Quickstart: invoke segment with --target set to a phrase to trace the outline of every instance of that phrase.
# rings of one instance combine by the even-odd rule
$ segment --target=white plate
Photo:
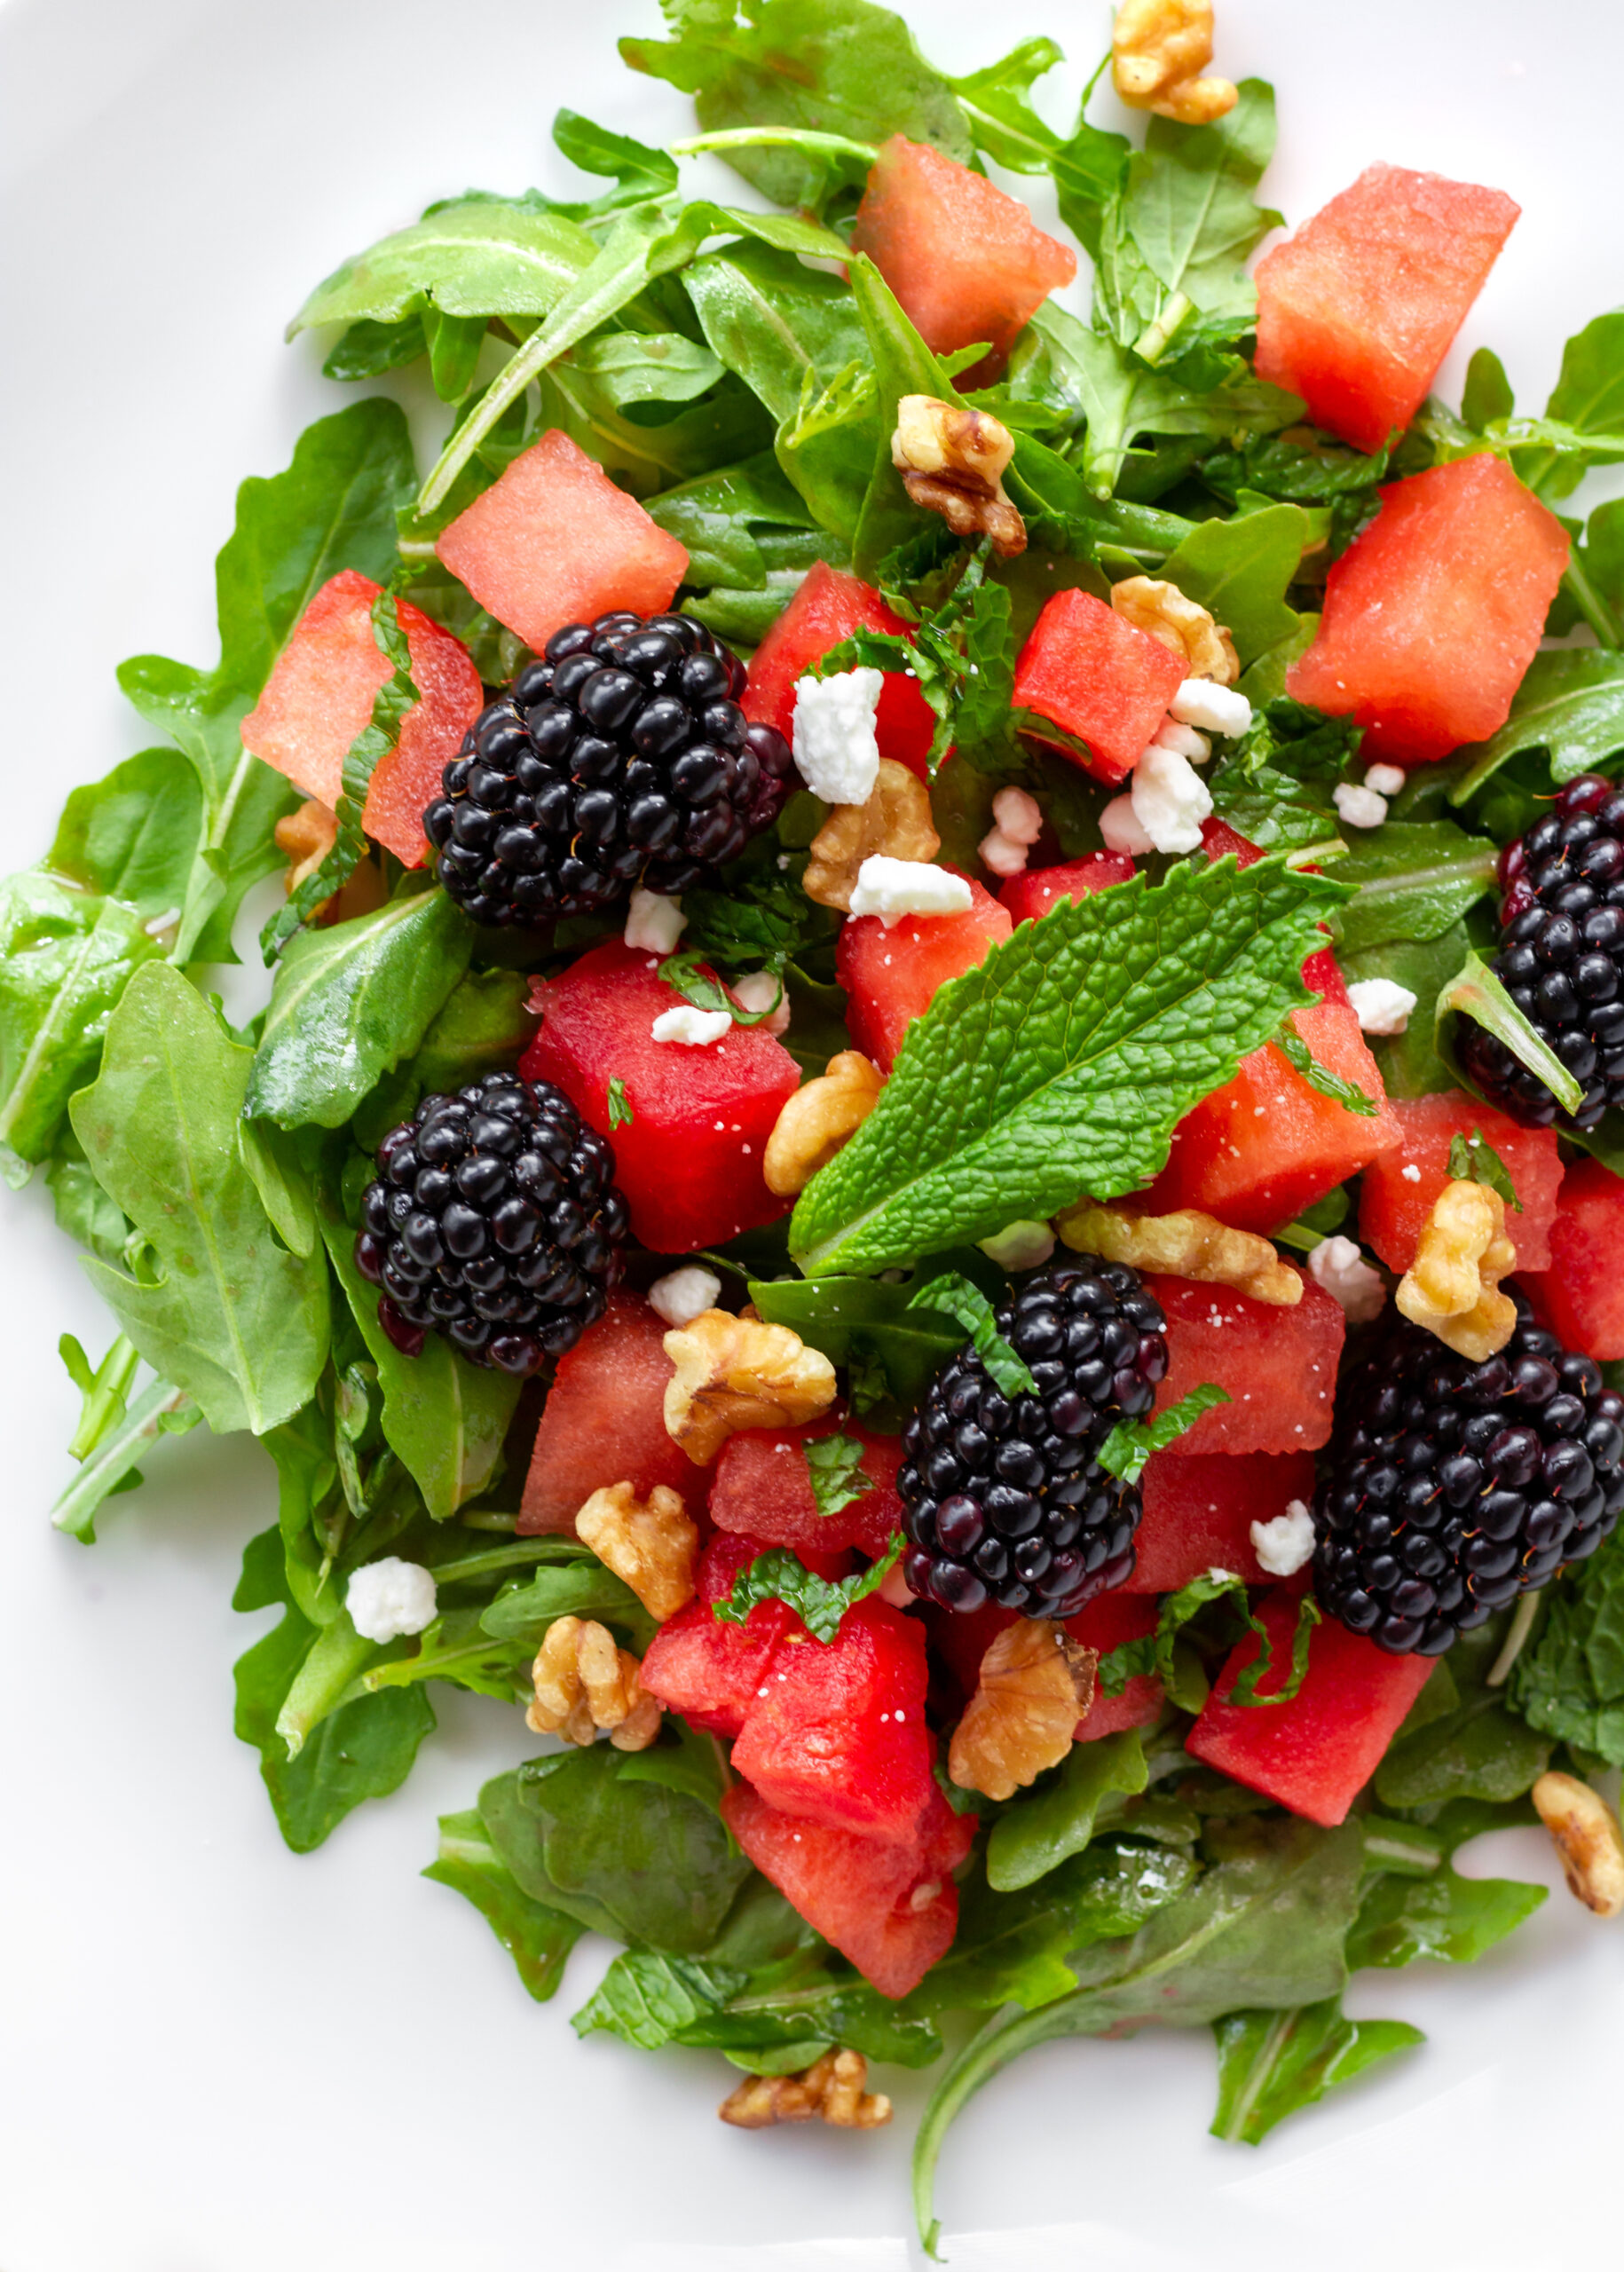
[[[532,2006],[485,1926],[457,1897],[414,1875],[432,1856],[435,1818],[529,1748],[516,1714],[438,1692],[443,1732],[401,1794],[360,1810],[312,1858],[286,1853],[231,1718],[231,1662],[264,1625],[226,1607],[242,1542],[272,1515],[270,1463],[246,1444],[193,1436],[158,1451],[144,1493],[114,1503],[91,1551],[49,1531],[75,1400],[53,1352],[65,1328],[99,1349],[110,1332],[35,1191],[6,1203],[4,1637],[0,1653],[0,2267],[6,2272],[323,2272],[385,2260],[395,2272],[820,2266],[869,2272],[908,2262],[904,2162],[920,2086],[903,2078],[889,2133],[739,2134],[713,2119],[730,2071],[707,2055],[647,2056],[568,2028],[604,1956],[585,1943],[555,2004]],[[545,0],[8,0],[0,9],[0,285],[6,865],[43,850],[64,793],[141,745],[111,673],[132,651],[214,660],[210,564],[242,477],[280,468],[302,424],[344,398],[318,376],[319,348],[280,344],[281,322],[337,259],[464,185],[567,187],[546,129],[561,101],[656,141],[688,129],[685,100],[618,65],[614,34],[656,28],[650,0],[612,9]],[[1213,2062],[1204,2037],[1052,2046],[995,2085],[958,2126],[941,2198],[959,2268],[1079,2264],[1109,2272],[1251,2267],[1264,2246],[1317,2268],[1550,2265],[1604,2213],[1592,2189],[1615,2161],[1621,1940],[1559,1895],[1509,1947],[1476,1968],[1360,1976],[1352,2008],[1421,2020],[1431,2044],[1248,2151],[1209,2140]],[[1624,25],[1611,0],[1362,0],[1359,7],[1226,0],[1218,65],[1276,79],[1283,122],[1271,200],[1299,220],[1376,157],[1505,186],[1526,209],[1465,335],[1502,351],[1526,408],[1542,405],[1565,335],[1623,294],[1614,209]],[[1107,36],[1108,11],[924,0],[911,12],[928,53],[963,70],[1031,32],[1055,33],[1074,56],[1045,105],[1060,120]],[[1548,2159],[1589,2197],[1577,2223],[1552,2215],[1537,2173]],[[1553,1878],[1538,1837],[1512,1834],[1513,1871]]]

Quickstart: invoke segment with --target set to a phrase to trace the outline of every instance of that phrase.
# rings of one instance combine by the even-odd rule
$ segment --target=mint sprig
[[[864,1447],[852,1439],[839,1433],[802,1440],[801,1447],[818,1515],[830,1518],[866,1495],[873,1485],[861,1466]]]
[[[910,1298],[909,1306],[950,1314],[964,1327],[991,1378],[1003,1394],[1036,1393],[1037,1384],[1029,1367],[998,1330],[996,1310],[988,1297],[961,1273],[946,1271],[921,1284]]]
[[[698,951],[687,950],[665,958],[659,965],[658,977],[672,987],[690,1005],[706,1012],[726,1011],[737,1025],[749,1027],[761,1024],[775,1014],[784,999],[784,982],[781,966],[775,973],[778,989],[771,1004],[759,1013],[747,1012],[704,966]]]
[[[1240,1576],[1214,1568],[1163,1600],[1155,1633],[1121,1645],[1100,1659],[1096,1673],[1100,1687],[1107,1697],[1120,1697],[1131,1678],[1155,1673],[1172,1701],[1184,1709],[1199,1710],[1205,1699],[1205,1682],[1197,1676],[1193,1686],[1189,1670],[1175,1656],[1175,1645],[1184,1627],[1210,1603],[1228,1596],[1260,1645],[1258,1655],[1238,1676],[1226,1700],[1247,1708],[1289,1702],[1299,1692],[1308,1668],[1311,1633],[1322,1619],[1312,1595],[1302,1596],[1293,1637],[1289,1671],[1269,1694],[1257,1694],[1259,1684],[1273,1668],[1273,1649],[1267,1629],[1250,1610],[1246,1582]]]
[[[898,1531],[884,1556],[863,1572],[838,1582],[826,1581],[808,1569],[790,1549],[777,1548],[761,1554],[737,1576],[730,1597],[713,1604],[713,1614],[720,1621],[742,1626],[758,1604],[777,1598],[799,1613],[814,1638],[825,1645],[834,1642],[845,1613],[853,1605],[878,1590],[903,1551],[904,1540]]]
[[[1232,1400],[1226,1391],[1213,1384],[1205,1382],[1163,1413],[1147,1421],[1121,1420],[1112,1430],[1097,1454],[1098,1463],[1116,1479],[1137,1484],[1152,1455],[1165,1448],[1193,1426],[1208,1410]]]
[[[620,1126],[631,1124],[635,1119],[635,1111],[628,1096],[623,1077],[618,1076],[610,1077],[607,1086],[607,1104],[611,1134]]]

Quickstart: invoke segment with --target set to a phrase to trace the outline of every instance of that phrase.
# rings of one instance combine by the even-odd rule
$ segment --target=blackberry
[[[614,1157],[608,1141],[582,1122],[568,1098],[552,1085],[498,1072],[448,1095],[425,1096],[413,1118],[390,1131],[376,1151],[377,1178],[365,1191],[354,1259],[362,1274],[382,1289],[378,1318],[392,1341],[410,1356],[420,1354],[427,1329],[439,1332],[473,1362],[525,1376],[571,1347],[605,1309],[608,1290],[619,1280],[628,1218],[626,1201],[613,1184]]]
[[[1502,946],[1492,966],[1517,1006],[1581,1085],[1584,1100],[1570,1124],[1546,1085],[1520,1064],[1503,1044],[1478,1027],[1467,1025],[1460,1047],[1465,1069],[1486,1096],[1521,1124],[1593,1129],[1609,1106],[1624,1104],[1624,793],[1600,777],[1585,776],[1566,785],[1532,831],[1505,848],[1500,861]]]
[[[438,852],[440,881],[473,919],[486,925],[538,926],[561,917],[586,915],[627,899],[635,886],[676,895],[738,853],[775,819],[794,785],[791,747],[776,728],[749,722],[739,706],[745,667],[698,621],[674,614],[642,617],[624,611],[561,628],[504,693],[485,708],[443,776],[443,793],[423,813],[424,832]]]
[[[998,1330],[1029,1368],[1037,1392],[1002,1393],[973,1346],[967,1346],[942,1366],[903,1435],[905,1459],[897,1479],[911,1549],[903,1566],[911,1587],[950,1611],[972,1612],[989,1601],[1039,1617],[1067,1617],[1132,1574],[1140,1491],[1099,1467],[1096,1454],[1118,1419],[1148,1414],[1168,1365],[1164,1316],[1131,1268],[1084,1255],[1036,1274],[997,1312]]]
[[[1624,1399],[1604,1389],[1600,1368],[1535,1324],[1525,1296],[1513,1292],[1519,1321],[1504,1350],[1478,1365],[1454,1354],[1423,1328],[1406,1323],[1386,1336],[1379,1352],[1344,1380],[1328,1475],[1316,1502],[1315,1592],[1326,1611],[1393,1654],[1437,1654],[1525,1590],[1542,1585],[1562,1564],[1586,1558],[1612,1530],[1624,1504]]]

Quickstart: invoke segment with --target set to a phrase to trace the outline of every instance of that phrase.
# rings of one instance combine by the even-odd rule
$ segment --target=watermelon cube
[[[538,651],[562,626],[622,609],[646,614],[667,610],[688,568],[689,554],[567,436],[550,429],[444,531],[435,545],[438,557],[490,613]]]
[[[1595,1160],[1585,1159],[1567,1168],[1549,1234],[1550,1267],[1525,1282],[1538,1311],[1566,1348],[1604,1362],[1624,1358],[1624,1181]],[[1508,1228],[1516,1219],[1508,1211]]]
[[[943,356],[983,341],[991,351],[963,380],[968,386],[989,383],[1002,367],[1019,333],[1050,292],[1072,281],[1077,271],[1075,253],[1037,228],[1027,207],[985,178],[929,146],[909,140],[899,132],[881,146],[858,209],[851,240],[853,251],[871,256],[926,345]]]
[[[1227,1700],[1237,1676],[1260,1653],[1257,1638],[1250,1633],[1234,1651],[1186,1743],[1192,1755],[1316,1823],[1331,1827],[1343,1822],[1432,1672],[1435,1660],[1416,1655],[1392,1656],[1328,1618],[1311,1634],[1308,1675],[1291,1702],[1241,1707]],[[1281,1586],[1261,1598],[1254,1612],[1268,1633],[1273,1662],[1261,1686],[1265,1696],[1277,1687],[1289,1668],[1301,1595],[1296,1587]]]
[[[696,1574],[697,1598],[660,1626],[643,1656],[641,1683],[669,1709],[679,1713],[695,1727],[730,1739],[737,1737],[767,1684],[779,1647],[791,1634],[804,1637],[806,1629],[798,1615],[777,1599],[757,1603],[742,1626],[715,1617],[713,1605],[729,1597],[738,1575],[763,1549],[761,1541],[729,1535],[713,1538],[702,1553]]]
[[[1118,784],[1131,771],[1163,721],[1169,704],[1186,674],[1184,659],[1089,593],[1068,588],[1047,600],[1017,660],[1013,706],[1035,714],[1024,730],[1042,740],[1045,720],[1089,747],[1088,770],[1108,784]],[[1063,753],[1083,763],[1062,740],[1056,740]]]
[[[956,1816],[934,1785],[914,1835],[908,1842],[887,1842],[782,1813],[745,1784],[736,1784],[721,1799],[722,1818],[743,1851],[814,1929],[851,1961],[877,1991],[894,2000],[907,1994],[951,1945],[958,1920],[958,1892],[950,1874],[966,1859],[974,1838],[975,1818]]]
[[[1009,911],[973,880],[971,909],[960,914],[902,917],[887,928],[878,916],[847,919],[837,942],[837,977],[847,994],[847,1023],[855,1046],[887,1073],[890,1071],[913,1020],[924,1013],[939,987],[981,962],[991,948],[1010,935],[1013,927]]]
[[[1159,1605],[1153,1599],[1131,1597],[1121,1590],[1101,1595],[1076,1617],[1066,1621],[1070,1637],[1103,1657],[1128,1643],[1147,1637],[1155,1629]],[[1120,1697],[1108,1697],[1098,1686],[1089,1712],[1078,1722],[1074,1740],[1086,1741],[1155,1723],[1161,1716],[1164,1700],[1161,1684],[1155,1675],[1137,1675],[1128,1681]]]
[[[658,975],[658,960],[613,940],[589,951],[554,979],[540,982],[532,1000],[544,1021],[520,1064],[525,1077],[556,1083],[613,1148],[617,1183],[628,1202],[633,1234],[656,1252],[679,1254],[717,1244],[782,1215],[789,1203],[769,1191],[761,1169],[766,1144],[784,1105],[800,1083],[798,1063],[763,1027],[736,1026],[721,1041],[699,1045],[654,1041],[652,1023],[683,998]],[[633,1119],[611,1127],[607,1094],[611,1079],[619,1079]]]
[[[572,1532],[576,1513],[596,1489],[629,1480],[641,1499],[661,1483],[678,1492],[696,1513],[703,1505],[704,1477],[666,1432],[663,1408],[664,1392],[674,1369],[663,1346],[666,1326],[647,1303],[632,1293],[611,1293],[604,1314],[558,1361],[538,1431],[516,1529],[522,1535]]]
[[[1360,1236],[1391,1269],[1402,1273],[1414,1263],[1422,1231],[1448,1178],[1448,1157],[1453,1139],[1478,1132],[1505,1165],[1523,1211],[1507,1207],[1506,1229],[1517,1250],[1518,1272],[1544,1272],[1552,1262],[1550,1235],[1564,1174],[1557,1135],[1549,1129],[1526,1129],[1458,1090],[1411,1100],[1392,1100],[1391,1108],[1400,1132],[1395,1143],[1366,1168],[1360,1191]]]
[[[1202,850],[1214,861],[1227,856],[1234,856],[1240,868],[1245,869],[1265,856],[1262,849],[1217,816],[1210,816],[1202,824]]]
[[[1169,1448],[1168,1456],[1186,1458],[1196,1454],[1299,1453],[1320,1448],[1330,1436],[1337,1369],[1345,1333],[1345,1315],[1335,1299],[1305,1277],[1302,1301],[1295,1307],[1267,1306],[1232,1288],[1150,1274],[1145,1283],[1166,1314],[1170,1369],[1157,1392],[1155,1411],[1166,1410],[1204,1382],[1225,1389],[1231,1401],[1208,1411]]]
[[[819,562],[811,569],[784,611],[769,631],[751,660],[742,706],[751,722],[769,723],[792,740],[796,684],[823,657],[860,629],[903,635],[909,628],[874,589],[850,574]],[[916,681],[901,671],[887,673],[877,710],[876,732],[880,755],[907,767],[922,779],[927,777],[927,760],[936,721]]]
[[[1132,859],[1125,855],[1103,851],[1072,863],[1019,873],[1005,883],[997,896],[1016,926],[1026,920],[1038,920],[1060,903],[1084,897],[1131,879],[1136,872]]]
[[[1498,458],[1478,455],[1431,469],[1384,489],[1379,514],[1329,569],[1319,634],[1287,674],[1289,694],[1333,715],[1352,715],[1365,730],[1364,757],[1411,766],[1444,758],[1462,744],[1486,738],[1506,722],[1513,698],[1539,645],[1549,610],[1568,563],[1569,538],[1559,522]]]
[[[902,1520],[902,1503],[895,1485],[903,1456],[900,1438],[873,1433],[851,1418],[833,1416],[801,1430],[745,1430],[732,1436],[724,1446],[713,1471],[709,1514],[720,1532],[745,1533],[764,1542],[820,1554],[855,1548],[871,1560],[882,1556]],[[818,1511],[803,1446],[837,1433],[863,1446],[862,1471],[870,1487],[847,1506],[827,1516]]]
[[[1252,1584],[1268,1582],[1251,1539],[1251,1525],[1285,1514],[1293,1499],[1310,1505],[1314,1495],[1314,1463],[1311,1453],[1180,1454],[1175,1449],[1153,1454],[1142,1479],[1143,1515],[1136,1538],[1136,1568],[1121,1590],[1126,1595],[1175,1592],[1212,1567],[1227,1569]]]
[[[343,757],[370,721],[374,698],[390,674],[390,666],[376,644],[369,614],[381,587],[349,569],[331,578],[315,593],[283,649],[255,708],[241,722],[243,746],[331,810],[342,793]],[[422,814],[440,792],[441,776],[485,705],[478,672],[461,643],[409,603],[399,599],[396,606],[420,698],[406,715],[397,747],[379,761],[371,779],[362,820],[367,833],[409,866],[421,865],[427,851]]]
[[[1519,215],[1519,206],[1502,192],[1377,163],[1257,264],[1257,375],[1305,398],[1313,422],[1367,453],[1380,449],[1393,430],[1408,426]]]

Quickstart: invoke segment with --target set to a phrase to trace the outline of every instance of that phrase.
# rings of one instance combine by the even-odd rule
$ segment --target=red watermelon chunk
[[[550,429],[442,532],[436,555],[492,615],[538,651],[561,627],[621,608],[646,614],[667,610],[688,568],[689,553],[567,436]]]
[[[1006,880],[997,896],[1007,911],[1014,924],[1040,919],[1057,904],[1082,898],[1131,879],[1136,872],[1132,859],[1125,855],[1104,851],[1072,863],[1022,872]]]
[[[343,760],[351,744],[369,723],[374,698],[391,673],[373,634],[369,611],[381,587],[348,569],[332,578],[314,595],[282,651],[256,707],[241,723],[243,746],[285,775],[306,795],[334,809],[342,793]],[[477,669],[460,641],[406,601],[396,604],[420,698],[406,714],[397,747],[378,761],[370,784],[362,822],[367,833],[411,867],[422,864],[426,850],[422,814],[440,792],[441,776],[485,705]]]
[[[703,1730],[729,1738],[737,1737],[768,1683],[774,1658],[787,1636],[806,1634],[800,1618],[778,1599],[757,1603],[742,1626],[715,1617],[713,1605],[729,1597],[738,1575],[763,1549],[761,1541],[728,1535],[713,1538],[701,1555],[696,1575],[697,1598],[660,1627],[643,1658],[642,1684],[665,1705]]]
[[[1436,467],[1384,488],[1379,514],[1328,572],[1323,612],[1315,641],[1288,673],[1289,693],[1334,715],[1352,715],[1365,730],[1364,758],[1412,765],[1443,759],[1462,744],[1488,738],[1506,722],[1514,696],[1538,648],[1549,606],[1567,565],[1570,539],[1559,522],[1499,459],[1480,454]]]
[[[1074,280],[1077,263],[1073,251],[1037,229],[1027,207],[986,178],[931,147],[898,134],[881,146],[857,213],[851,240],[853,251],[871,256],[928,347],[943,355],[983,341],[992,351],[961,383],[973,386],[989,383],[1005,363],[1015,338],[1049,293]]]
[[[1103,1594],[1076,1617],[1067,1621],[1067,1631],[1081,1645],[1097,1652],[1101,1658],[1126,1644],[1147,1637],[1155,1629],[1159,1605],[1155,1600],[1131,1597],[1120,1590]],[[1119,1697],[1108,1697],[1098,1686],[1089,1712],[1078,1722],[1074,1740],[1091,1740],[1153,1723],[1160,1717],[1164,1701],[1161,1683],[1153,1674],[1131,1677]]]
[[[1518,218],[1520,207],[1499,191],[1376,163],[1257,264],[1257,375],[1305,398],[1313,422],[1368,453],[1380,449],[1393,429],[1408,426]]]
[[[1068,588],[1048,599],[1018,659],[1013,706],[1036,714],[1026,730],[1042,739],[1045,719],[1088,746],[1092,754],[1086,769],[1107,784],[1118,784],[1131,770],[1155,735],[1186,673],[1183,659],[1158,640],[1129,623],[1105,603],[1084,591]]]
[[[1305,1277],[1302,1301],[1294,1307],[1268,1306],[1226,1287],[1150,1274],[1145,1283],[1167,1316],[1170,1365],[1157,1394],[1155,1411],[1166,1410],[1204,1382],[1226,1389],[1231,1401],[1207,1412],[1168,1449],[1170,1458],[1211,1453],[1299,1453],[1320,1448],[1330,1435],[1337,1367],[1345,1334],[1345,1315],[1335,1299]]]
[[[721,1804],[724,1821],[745,1853],[814,1929],[850,1960],[878,1992],[894,2000],[907,1994],[951,1945],[958,1919],[958,1891],[950,1874],[968,1856],[975,1833],[974,1817],[957,1817],[934,1786],[912,1838],[906,1842],[887,1842],[783,1813],[742,1782],[727,1792]]]
[[[1624,1182],[1595,1160],[1585,1159],[1568,1168],[1562,1182],[1559,1202],[1549,1233],[1550,1268],[1525,1282],[1537,1309],[1566,1348],[1605,1362],[1624,1358]],[[1508,1228],[1518,1219],[1508,1211]]]
[[[733,1435],[724,1446],[713,1471],[709,1513],[721,1532],[746,1533],[767,1543],[822,1554],[855,1547],[871,1560],[883,1555],[902,1519],[902,1503],[895,1485],[903,1454],[900,1438],[872,1433],[853,1418],[832,1416],[804,1429],[747,1430]],[[819,1514],[802,1446],[837,1433],[863,1446],[862,1470],[871,1487],[847,1506],[828,1515]]]
[[[847,919],[837,942],[837,977],[847,994],[847,1023],[855,1046],[888,1074],[913,1020],[924,1013],[939,987],[982,961],[990,948],[1009,936],[1013,927],[1010,913],[978,883],[971,880],[972,906],[963,914],[902,917],[888,928],[876,915]]]
[[[516,1528],[520,1535],[572,1531],[576,1514],[595,1489],[630,1480],[641,1499],[661,1483],[679,1492],[695,1511],[702,1505],[703,1477],[665,1430],[664,1392],[674,1369],[662,1345],[666,1327],[649,1305],[635,1295],[622,1291],[611,1294],[604,1314],[558,1362],[537,1434]]]
[[[1244,869],[1265,856],[1262,849],[1217,816],[1210,816],[1202,824],[1202,850],[1214,861],[1227,856],[1235,856],[1238,867]]]
[[[1212,1567],[1226,1568],[1252,1584],[1268,1582],[1252,1542],[1251,1526],[1286,1514],[1291,1500],[1312,1503],[1315,1478],[1313,1454],[1179,1454],[1175,1450],[1153,1454],[1142,1478],[1143,1515],[1136,1540],[1136,1568],[1121,1590],[1128,1595],[1175,1592]]]
[[[532,999],[544,1022],[520,1064],[525,1077],[556,1083],[613,1148],[617,1183],[627,1199],[635,1237],[655,1252],[679,1254],[717,1244],[784,1214],[789,1203],[769,1193],[761,1170],[765,1147],[783,1106],[800,1084],[797,1062],[763,1027],[736,1026],[721,1041],[698,1046],[653,1041],[652,1022],[683,998],[658,975],[658,960],[613,940],[589,951],[555,979],[539,982]],[[611,1127],[608,1083],[619,1078],[634,1116],[630,1123]]]
[[[1241,1707],[1226,1701],[1237,1676],[1260,1654],[1257,1638],[1250,1633],[1234,1650],[1186,1743],[1192,1755],[1313,1821],[1330,1827],[1343,1822],[1430,1676],[1436,1661],[1417,1655],[1392,1656],[1328,1618],[1312,1633],[1308,1671],[1302,1688],[1289,1703]],[[1261,1686],[1265,1696],[1277,1687],[1289,1667],[1301,1596],[1298,1588],[1281,1586],[1262,1597],[1255,1609],[1269,1637],[1273,1662]]]
[[[767,634],[751,660],[742,706],[751,721],[770,724],[792,740],[796,684],[827,653],[860,629],[904,635],[910,627],[886,604],[879,593],[852,575],[821,562],[815,564],[785,610]],[[928,753],[936,722],[916,681],[902,672],[887,673],[876,714],[876,735],[880,754],[926,778]]]
[[[1526,1129],[1458,1090],[1411,1100],[1394,1100],[1390,1107],[1400,1131],[1395,1143],[1367,1167],[1360,1187],[1360,1236],[1393,1271],[1405,1272],[1415,1260],[1421,1234],[1448,1179],[1448,1157],[1453,1138],[1478,1132],[1502,1160],[1516,1190],[1522,1211],[1508,1206],[1505,1219],[1521,1272],[1545,1271],[1552,1263],[1550,1235],[1564,1174],[1557,1135],[1549,1129]]]

